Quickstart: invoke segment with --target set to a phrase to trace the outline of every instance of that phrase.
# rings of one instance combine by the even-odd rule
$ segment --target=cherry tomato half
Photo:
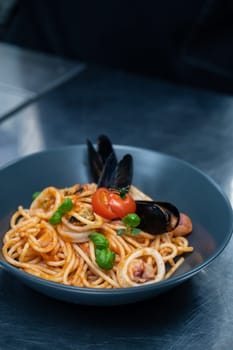
[[[121,218],[125,216],[130,213],[134,213],[136,210],[136,204],[133,198],[127,193],[125,195],[123,199],[117,191],[106,189],[108,188],[101,187],[96,190],[92,197],[92,204],[94,212],[99,215],[109,220],[114,219]]]

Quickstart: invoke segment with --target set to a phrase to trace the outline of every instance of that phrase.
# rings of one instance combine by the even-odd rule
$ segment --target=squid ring
[[[153,279],[142,284],[146,284],[162,281],[161,280],[164,278],[165,274],[165,264],[162,257],[158,251],[152,248],[141,248],[127,255],[119,264],[117,270],[117,276],[119,283],[121,287],[130,287],[142,285],[141,283],[134,282],[129,276],[128,269],[131,262],[135,259],[145,256],[152,256],[154,259],[156,263],[157,267],[157,273]]]
[[[35,215],[43,219],[49,219],[58,208],[61,203],[61,197],[60,193],[56,188],[52,187],[48,187],[42,191],[39,195],[32,203],[29,212],[30,215]]]

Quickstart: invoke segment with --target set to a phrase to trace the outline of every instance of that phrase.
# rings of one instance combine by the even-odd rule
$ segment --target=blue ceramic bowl
[[[138,301],[158,295],[187,280],[206,267],[224,250],[232,234],[233,222],[232,208],[229,201],[216,183],[198,169],[183,161],[173,157],[145,149],[123,146],[114,146],[120,159],[125,153],[132,153],[134,160],[134,184],[155,199],[174,203],[180,210],[190,216],[193,222],[193,232],[189,237],[190,244],[194,246],[194,252],[186,255],[185,262],[179,269],[172,278],[161,282],[132,288],[109,289],[105,290],[73,287],[48,281],[35,277],[8,264],[0,252],[0,266],[11,274],[12,278],[16,278],[35,290],[54,298],[74,303],[94,305],[109,305],[124,304]],[[87,151],[85,145],[76,145],[33,154],[5,167],[0,170],[0,189],[1,197],[0,220],[0,239],[2,247],[2,238],[9,226],[9,219],[11,214],[20,204],[29,207],[32,193],[50,185],[61,187],[70,186],[76,183],[84,183],[90,181],[87,164]]]

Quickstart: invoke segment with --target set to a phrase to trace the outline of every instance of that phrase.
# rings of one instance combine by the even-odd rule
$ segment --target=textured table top
[[[87,67],[83,72],[0,123],[0,165],[4,166],[24,155],[44,149],[65,145],[85,143],[87,137],[94,141],[100,133],[107,133],[115,144],[123,144],[147,148],[171,154],[189,162],[211,176],[222,187],[233,204],[233,97],[174,85],[151,79],[97,67]],[[170,291],[153,299],[135,304],[113,307],[96,307],[75,305],[51,299],[32,290],[14,279],[4,271],[0,269],[0,349],[114,349],[167,349],[228,349],[232,348],[233,296],[233,242],[232,239],[222,254],[207,268],[200,272],[190,280]]]

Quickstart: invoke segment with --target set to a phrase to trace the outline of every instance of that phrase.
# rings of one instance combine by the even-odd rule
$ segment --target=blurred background
[[[37,1],[25,0],[0,0],[0,41],[38,51],[57,55],[64,58],[119,68],[130,72],[134,72],[144,75],[154,76],[181,84],[187,84],[220,92],[233,93],[233,2],[229,0],[195,0],[190,1],[180,0],[162,0],[129,1],[122,0],[114,1],[44,0]]]

